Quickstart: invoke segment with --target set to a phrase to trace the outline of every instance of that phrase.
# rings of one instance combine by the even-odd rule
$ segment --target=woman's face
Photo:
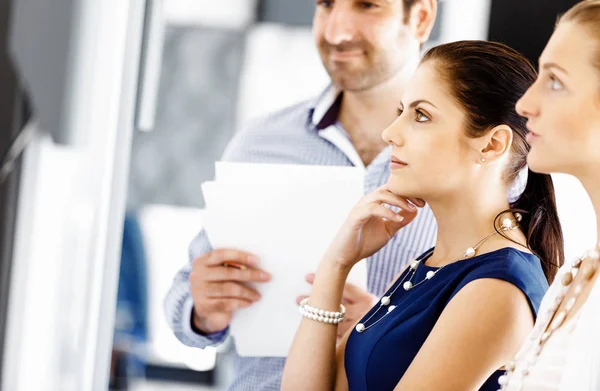
[[[597,51],[597,40],[581,27],[569,22],[560,24],[554,33],[540,58],[540,72],[537,80],[515,106],[519,114],[528,118],[527,126],[531,133],[528,138],[531,148],[528,158],[528,164],[533,171],[544,173],[559,172],[580,176],[587,172],[596,172],[600,163],[600,81],[598,72],[592,64],[593,56]]]
[[[419,67],[407,86],[399,110],[399,117],[381,134],[384,141],[392,146],[391,174],[388,182],[391,192],[409,197],[417,197],[427,200],[448,196],[453,193],[458,194],[463,186],[468,186],[472,175],[468,171],[473,169],[479,157],[464,129],[465,123],[465,113],[452,98],[433,61],[427,61]]]

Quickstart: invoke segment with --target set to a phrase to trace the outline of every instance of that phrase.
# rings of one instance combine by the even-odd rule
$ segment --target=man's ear
[[[413,33],[418,40],[420,44],[424,44],[428,40],[436,20],[437,10],[437,0],[417,0],[410,12],[409,18],[407,19]]]

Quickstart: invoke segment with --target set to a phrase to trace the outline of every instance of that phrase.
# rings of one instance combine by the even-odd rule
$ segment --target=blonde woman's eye
[[[559,80],[552,76],[550,77],[551,81],[551,89],[554,90],[561,90],[563,89],[563,85],[562,84]]]
[[[416,121],[419,122],[426,122],[430,120],[430,118],[421,111],[420,110],[416,110]]]
[[[398,117],[402,115],[403,111],[403,109],[399,108],[397,108],[396,111],[396,113]]]

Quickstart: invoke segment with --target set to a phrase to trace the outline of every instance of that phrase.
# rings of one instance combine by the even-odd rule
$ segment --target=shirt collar
[[[333,86],[329,86],[312,104],[308,116],[308,123],[313,130],[319,131],[333,125],[337,122],[342,100],[343,92]]]

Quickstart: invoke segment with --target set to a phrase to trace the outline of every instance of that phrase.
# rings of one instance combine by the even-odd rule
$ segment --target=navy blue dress
[[[350,391],[375,390],[393,390],[408,368],[427,338],[445,307],[456,294],[466,285],[476,279],[489,278],[504,280],[518,287],[527,296],[533,315],[537,318],[537,311],[548,286],[540,261],[536,256],[510,248],[505,248],[477,256],[447,265],[432,279],[406,292],[401,286],[392,294],[390,306],[397,306],[377,324],[361,333],[353,330],[347,342],[345,354],[345,367]],[[499,388],[497,380],[504,371],[496,371],[479,390],[484,391],[495,391]],[[439,268],[425,266],[423,260],[412,279],[415,284],[423,280],[428,272]],[[382,317],[387,311],[383,307],[365,324],[366,328]],[[389,295],[411,269],[407,268],[386,294]],[[377,305],[361,320],[361,324],[377,310]]]

